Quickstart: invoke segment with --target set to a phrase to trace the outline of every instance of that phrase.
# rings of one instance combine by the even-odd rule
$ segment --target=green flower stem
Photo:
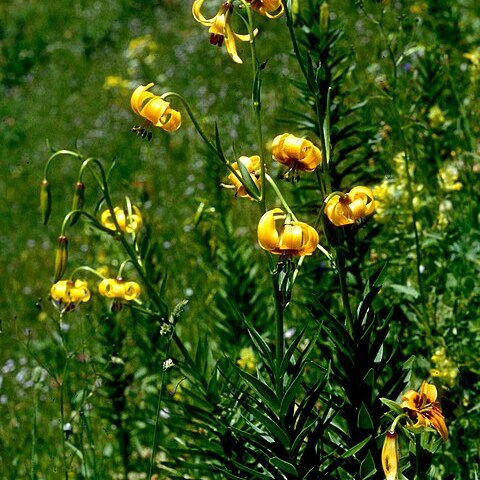
[[[181,102],[184,107],[196,130],[212,153],[213,153],[225,163],[225,158],[221,153],[217,151],[216,147],[212,144],[201,128],[191,108],[185,98],[181,95],[175,92],[168,92],[164,94],[163,93],[162,98],[166,99],[170,97],[178,98]]]
[[[35,467],[36,440],[37,438],[37,424],[38,402],[38,398],[39,394],[38,387],[35,383],[33,391],[33,419],[32,428],[31,451],[31,456],[30,475],[32,480],[36,480]]]
[[[286,201],[275,182],[268,173],[264,173],[266,181],[270,184],[274,191],[277,197],[280,201],[282,205],[294,221],[298,221],[297,220],[293,212]]]
[[[127,253],[131,260],[131,262],[147,289],[150,296],[163,316],[167,316],[167,307],[155,288],[150,282],[138,257],[135,251],[125,236],[119,225],[114,211],[114,207],[109,190],[106,175],[102,165],[97,159],[92,159],[91,161],[97,165],[100,172],[102,184],[102,191],[104,195],[105,201],[110,212],[112,220],[115,226],[115,232],[116,236],[120,241],[124,249]],[[111,234],[111,230],[107,229],[110,232]]]
[[[65,422],[65,400],[64,398],[65,394],[64,389],[66,376],[69,363],[70,359],[69,355],[67,355],[61,379],[60,380],[60,409],[61,423],[60,428],[62,439],[62,460],[65,480],[68,480],[68,473],[66,455],[66,444],[65,435],[63,429]],[[65,348],[65,344],[63,341],[64,346]]]
[[[73,279],[77,273],[78,272],[82,271],[86,271],[93,274],[94,275],[103,280],[106,278],[102,275],[96,270],[88,266],[82,266],[78,267],[72,271],[71,278]]]
[[[98,222],[97,218],[87,212],[83,210],[72,210],[65,216],[61,228],[61,235],[66,235],[66,229],[72,217],[78,214],[87,217],[94,224],[96,228],[110,234],[114,236],[115,232],[105,227]]]
[[[165,382],[166,374],[166,369],[162,368],[159,391],[157,401],[155,419],[154,431],[152,441],[151,450],[148,473],[147,477],[148,479],[152,478],[154,464],[157,446],[159,425],[160,423],[161,407],[163,399],[163,394]],[[172,333],[169,337],[165,353],[165,361],[169,358],[170,349],[172,341],[174,334],[174,329],[172,329]]]
[[[56,158],[62,155],[70,156],[80,160],[82,160],[82,155],[76,152],[68,150],[63,149],[58,151],[51,155],[45,164],[44,169],[44,179],[47,179],[48,173],[49,168],[52,161]]]
[[[253,20],[251,6],[242,0],[242,2],[246,8],[248,20],[247,25],[250,39],[250,43],[252,70],[252,106],[255,116],[257,135],[257,145],[260,158],[260,178],[261,182],[260,203],[260,209],[262,214],[266,212],[266,191],[265,187],[266,173],[265,159],[266,159],[263,137],[262,128],[261,103],[261,72],[262,68],[259,64],[256,51],[255,32],[253,25]]]
[[[276,392],[278,398],[283,398],[283,378],[278,377],[278,373],[284,357],[285,346],[284,345],[284,304],[282,294],[280,290],[279,279],[279,272],[278,271],[272,275],[272,279],[274,292],[275,316],[275,356],[277,373],[276,371]]]
[[[417,434],[416,436],[415,434],[415,473],[414,480],[427,480],[427,476],[425,472],[421,469],[421,464],[422,452],[421,441],[422,435]]]
[[[345,317],[346,327],[352,339],[354,334],[353,321],[353,317],[350,305],[350,301],[349,296],[346,278],[346,265],[344,251],[341,245],[336,248],[336,264],[340,286],[342,299],[345,313]]]
[[[191,108],[185,98],[181,95],[175,92],[168,92],[164,94],[163,93],[162,98],[174,97],[179,99],[184,107],[196,130],[209,149],[229,170],[241,183],[245,187],[247,191],[251,196],[257,200],[261,199],[255,195],[255,192],[251,192],[247,185],[245,183],[243,179],[233,167],[231,163],[226,159],[222,151],[217,149],[214,145],[208,138],[200,126]]]

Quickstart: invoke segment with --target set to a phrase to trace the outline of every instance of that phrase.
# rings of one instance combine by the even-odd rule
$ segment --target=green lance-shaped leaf
[[[251,176],[251,174],[246,167],[241,161],[238,161],[237,164],[240,171],[243,182],[247,191],[253,198],[257,199],[260,197],[260,193],[258,189]]]
[[[288,462],[277,457],[269,458],[269,462],[280,470],[284,473],[288,475],[291,475],[298,476],[298,472],[294,465]]]
[[[244,380],[248,383],[250,387],[254,389],[255,391],[272,411],[278,412],[280,408],[279,403],[274,391],[267,385],[262,381],[250,374],[237,367],[236,366],[236,370]]]
[[[357,424],[359,428],[367,430],[372,430],[374,427],[372,419],[364,403],[362,403],[358,415]]]
[[[361,463],[360,468],[360,479],[365,480],[372,477],[377,471],[374,460],[370,451],[369,451],[367,455]]]

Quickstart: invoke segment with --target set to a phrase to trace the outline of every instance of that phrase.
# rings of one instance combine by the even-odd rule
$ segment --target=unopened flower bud
[[[386,480],[396,480],[398,473],[399,458],[398,445],[398,434],[393,430],[389,430],[386,434],[381,457],[383,470],[384,470]]]
[[[68,240],[66,236],[62,235],[58,237],[58,243],[55,260],[55,264],[54,283],[61,279],[66,270],[68,258]]]
[[[40,206],[43,224],[47,225],[48,221],[51,211],[51,191],[49,183],[47,179],[43,179],[41,183],[40,200]]]
[[[83,182],[76,182],[75,187],[74,194],[72,204],[72,211],[78,211],[82,210],[84,203],[85,190],[85,186]],[[74,225],[78,220],[80,216],[79,212],[72,215],[70,225]]]
[[[330,12],[329,5],[327,2],[323,2],[320,8],[320,29],[322,33],[327,33],[329,26],[329,18]]]

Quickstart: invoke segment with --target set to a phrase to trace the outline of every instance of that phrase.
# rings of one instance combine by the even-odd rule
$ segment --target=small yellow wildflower
[[[474,69],[480,69],[480,48],[478,48],[470,52],[463,54],[463,57],[469,60],[470,60],[471,64]]]
[[[458,181],[459,177],[459,173],[458,168],[451,164],[448,165],[439,169],[438,174],[438,178],[441,189],[445,191],[457,191],[463,188],[463,184]]]
[[[436,377],[438,378],[450,387],[454,387],[459,371],[455,365],[451,358],[448,357],[445,347],[439,347],[435,352],[433,356],[432,354],[431,360],[435,368],[430,369],[430,373],[432,377]]]
[[[241,348],[239,356],[240,357],[237,361],[237,365],[242,369],[252,373],[256,370],[256,357],[254,352],[251,347]]]
[[[410,8],[410,12],[414,14],[419,15],[426,11],[428,7],[427,3],[423,1],[417,1],[419,2],[415,2]]]
[[[104,90],[113,90],[117,89],[121,91],[121,93],[126,95],[129,89],[129,81],[119,76],[115,75],[110,75],[105,78],[103,86]]]
[[[427,116],[428,116],[429,123],[430,125],[433,129],[437,129],[444,125],[446,120],[444,113],[438,105],[433,105],[430,109]]]
[[[155,42],[150,34],[145,35],[137,37],[132,39],[129,43],[126,53],[126,57],[130,60],[140,60],[148,65],[152,64],[155,60],[158,49],[158,44]]]

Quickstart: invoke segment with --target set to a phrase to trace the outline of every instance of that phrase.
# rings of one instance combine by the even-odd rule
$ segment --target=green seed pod
[[[320,29],[322,33],[327,33],[329,28],[329,16],[330,14],[329,5],[327,2],[323,2],[320,8]]]
[[[75,187],[74,194],[72,204],[72,211],[78,210],[82,210],[84,204],[85,190],[85,186],[83,182],[76,182]],[[79,212],[72,215],[70,225],[74,225],[78,220],[80,216]]]
[[[66,236],[62,235],[58,237],[58,243],[55,260],[55,264],[54,283],[61,279],[66,270],[68,259],[68,240]]]
[[[40,198],[40,206],[43,224],[47,225],[48,221],[51,211],[51,202],[52,204],[51,195],[51,190],[50,185],[47,179],[43,179],[41,183]]]

